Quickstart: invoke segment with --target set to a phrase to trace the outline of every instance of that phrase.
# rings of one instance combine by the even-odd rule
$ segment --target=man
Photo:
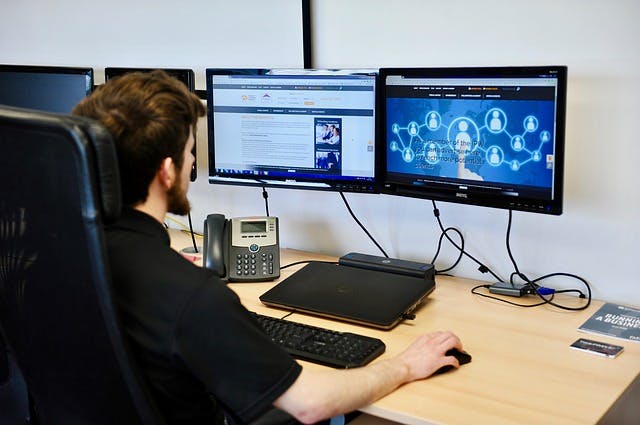
[[[422,336],[397,357],[352,370],[305,370],[286,353],[270,341],[239,301],[238,297],[211,272],[193,265],[170,248],[169,237],[163,225],[166,213],[185,214],[190,210],[186,196],[193,157],[191,153],[197,119],[206,113],[200,100],[176,80],[159,71],[147,74],[129,74],[109,81],[75,108],[74,113],[99,120],[113,136],[118,154],[124,207],[121,220],[107,229],[108,254],[116,298],[126,331],[160,409],[169,424],[222,423],[224,415],[237,422],[250,422],[275,406],[302,422],[311,423],[363,407],[405,383],[427,377],[444,365],[459,366],[456,359],[443,353],[452,348],[462,349],[459,339],[450,332],[438,332]]]

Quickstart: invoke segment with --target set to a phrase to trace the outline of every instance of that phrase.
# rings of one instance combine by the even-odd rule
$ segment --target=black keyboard
[[[328,329],[311,326],[258,314],[253,311],[253,315],[273,341],[294,357],[304,360],[337,368],[352,368],[365,365],[380,355],[385,351],[385,344],[379,339],[351,333],[333,331]]]

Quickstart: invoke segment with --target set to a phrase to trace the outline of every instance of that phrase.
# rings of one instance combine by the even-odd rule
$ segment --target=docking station
[[[517,297],[521,297],[528,294],[527,285],[522,283],[512,283],[499,281],[489,286],[490,293],[510,296]]]
[[[434,280],[435,274],[435,270],[432,264],[385,257],[351,252],[339,258],[340,265],[380,271],[411,276],[421,278],[428,280]]]

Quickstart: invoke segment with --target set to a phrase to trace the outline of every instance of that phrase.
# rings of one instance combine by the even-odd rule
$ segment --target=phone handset
[[[204,267],[213,271],[224,280],[239,282],[249,282],[273,280],[280,276],[278,217],[245,217],[226,220],[223,214],[212,214],[207,216],[204,225],[204,238],[203,261]]]
[[[209,214],[206,218],[204,224],[204,237],[203,260],[203,267],[211,270],[217,274],[221,279],[226,280],[227,276],[226,264],[228,263],[228,259],[227,244],[228,238],[227,221],[224,215],[220,214]]]

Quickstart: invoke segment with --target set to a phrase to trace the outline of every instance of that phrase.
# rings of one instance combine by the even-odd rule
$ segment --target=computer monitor
[[[157,69],[160,69],[179,80],[187,86],[191,92],[195,92],[195,74],[192,69],[176,68],[143,68],[121,67],[105,67],[105,80],[107,81],[112,78],[123,75],[130,72],[150,72]]]
[[[17,107],[69,114],[77,103],[91,93],[93,86],[93,68],[38,66],[14,65],[0,65],[0,104]]]
[[[384,68],[380,70],[382,96],[379,109],[381,120],[379,139],[384,141],[382,193],[557,215],[562,214],[566,88],[567,68],[563,66],[536,66],[530,67],[453,68]]]
[[[254,185],[353,192],[374,192],[378,190],[376,182],[375,109],[377,72],[364,70],[242,69],[206,69],[208,111],[209,183]]]
[[[195,74],[192,69],[176,68],[143,68],[121,67],[105,67],[105,82],[111,79],[131,72],[150,72],[157,69],[161,69],[166,73],[184,83],[191,92],[195,92]],[[194,161],[190,176],[190,181],[195,181],[197,177],[197,161]],[[194,158],[197,158],[196,142],[194,144],[192,152]]]

